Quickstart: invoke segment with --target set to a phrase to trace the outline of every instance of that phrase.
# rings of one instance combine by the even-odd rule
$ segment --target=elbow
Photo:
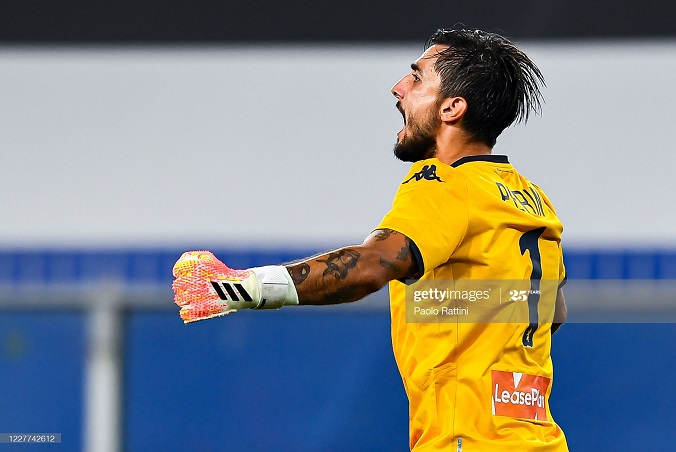
[[[558,311],[555,315],[552,325],[551,330],[552,334],[556,332],[563,324],[566,320],[567,316],[567,311],[565,310],[559,314]]]
[[[560,288],[557,297],[553,321],[552,326],[552,333],[559,329],[562,324],[566,321],[568,312],[563,293]]]
[[[557,306],[557,309],[556,309],[554,314],[553,323],[560,324],[562,324],[566,322],[568,311],[567,313],[567,308],[564,304],[563,306]]]
[[[559,289],[557,293],[555,308],[553,323],[557,323],[562,324],[566,321],[568,312],[564,294],[563,293],[562,289]]]

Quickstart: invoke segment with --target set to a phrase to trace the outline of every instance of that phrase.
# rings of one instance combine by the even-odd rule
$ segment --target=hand
[[[257,274],[252,270],[235,270],[231,269],[221,262],[210,251],[191,251],[183,253],[173,267],[174,280],[172,287],[175,293],[175,303],[181,307],[180,314],[185,324],[202,320],[223,316],[244,308],[257,308],[261,302],[261,292]]]

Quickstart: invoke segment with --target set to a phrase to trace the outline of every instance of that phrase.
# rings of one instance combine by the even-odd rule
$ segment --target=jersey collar
[[[509,163],[507,155],[495,155],[491,154],[489,155],[478,155],[466,156],[459,159],[452,163],[450,166],[455,168],[465,163],[477,161],[483,161],[487,162],[507,164]]]

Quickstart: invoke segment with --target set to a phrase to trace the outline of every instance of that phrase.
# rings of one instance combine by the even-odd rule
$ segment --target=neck
[[[442,126],[437,134],[435,157],[446,164],[449,165],[459,159],[472,155],[490,155],[494,150],[486,144],[477,141],[458,126],[450,127],[446,127]]]
[[[437,146],[437,150],[434,156],[446,164],[449,165],[459,159],[472,155],[490,155],[493,150],[485,144],[481,143],[472,142],[470,143],[464,143],[453,146]]]

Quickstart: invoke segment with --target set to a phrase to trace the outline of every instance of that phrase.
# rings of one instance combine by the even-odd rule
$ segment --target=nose
[[[399,100],[403,99],[405,92],[405,81],[406,77],[403,77],[392,87],[391,92],[394,96],[396,98]]]

